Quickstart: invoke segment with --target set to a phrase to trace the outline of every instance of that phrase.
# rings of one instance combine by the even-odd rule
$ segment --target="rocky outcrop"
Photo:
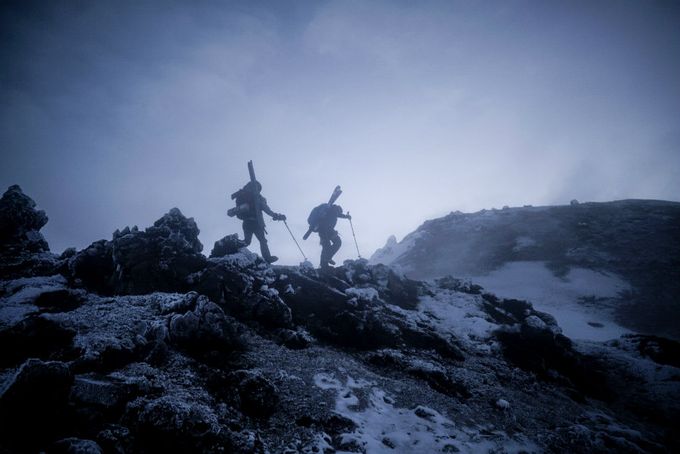
[[[223,310],[204,296],[199,296],[196,300],[194,309],[181,314],[174,314],[169,321],[169,337],[171,342],[179,347],[184,348],[198,354],[206,354],[212,351],[229,352],[236,350],[242,347],[235,323],[231,318],[226,316]]]
[[[48,221],[48,217],[43,210],[35,210],[36,204],[31,198],[24,194],[18,184],[9,187],[0,200],[0,253],[8,255],[19,255],[27,252],[32,253],[49,251],[49,246],[39,231]]]
[[[680,446],[671,423],[678,418],[678,345],[655,336],[628,336],[607,344],[577,344],[565,337],[551,315],[537,311],[526,301],[498,298],[472,283],[448,276],[432,282],[412,281],[393,268],[356,259],[330,270],[272,265],[246,249],[234,234],[217,242],[209,259],[202,255],[196,223],[175,208],[146,230],[127,228],[80,251],[70,250],[58,257],[40,249],[13,249],[14,258],[0,261],[0,451],[95,452],[223,452],[248,453],[371,452],[378,449],[405,452],[469,452],[512,449],[529,452],[601,450],[659,451]],[[43,270],[23,264],[38,263],[45,256],[52,265]]]
[[[199,230],[193,218],[186,218],[179,209],[173,208],[144,232],[134,227],[115,231],[111,241],[99,240],[69,259],[69,267],[72,279],[86,288],[104,294],[142,294],[157,291],[185,291],[187,287],[186,277],[206,266],[206,258],[201,254],[202,245],[198,239]]]
[[[0,275],[7,277],[15,277],[54,274],[60,265],[58,257],[50,253],[48,244],[40,232],[41,228],[47,223],[48,218],[44,211],[35,209],[36,204],[31,198],[24,194],[17,184],[9,187],[0,200]]]
[[[210,258],[219,258],[228,255],[237,253],[242,248],[247,247],[244,241],[239,239],[237,234],[232,234],[226,236],[219,240],[215,242],[214,246],[210,254]]]

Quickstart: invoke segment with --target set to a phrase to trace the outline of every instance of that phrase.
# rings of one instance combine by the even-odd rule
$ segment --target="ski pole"
[[[359,259],[362,259],[361,255],[359,251],[358,245],[351,217],[351,215],[349,219],[351,229],[353,236],[355,244],[355,245]],[[350,215],[349,211],[347,214]]]
[[[289,232],[292,238],[297,246],[303,257],[306,262],[308,260],[306,256],[300,246],[292,232],[289,227],[285,219],[283,222],[285,226]]]

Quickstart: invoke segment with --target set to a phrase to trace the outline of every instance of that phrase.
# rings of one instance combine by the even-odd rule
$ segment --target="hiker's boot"
[[[270,250],[269,252],[268,244],[265,242],[260,243],[262,256],[266,262],[271,263],[269,264],[276,262],[278,259],[278,257],[271,255]]]

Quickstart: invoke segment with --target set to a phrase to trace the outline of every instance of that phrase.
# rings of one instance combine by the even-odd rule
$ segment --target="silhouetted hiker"
[[[246,245],[250,245],[253,235],[259,240],[262,257],[270,264],[278,260],[278,257],[271,255],[265,235],[266,231],[264,221],[262,216],[262,212],[266,213],[276,221],[285,221],[286,217],[284,214],[276,213],[270,209],[265,198],[261,194],[262,186],[257,180],[250,180],[243,188],[231,195],[231,199],[235,200],[236,206],[227,211],[228,216],[234,216],[243,221],[244,240]]]
[[[325,268],[336,263],[331,259],[343,244],[338,233],[335,229],[338,218],[351,219],[350,214],[343,214],[343,210],[340,206],[333,203],[342,192],[339,186],[337,186],[331,197],[329,203],[325,203],[318,206],[313,209],[308,218],[309,228],[308,232],[302,238],[307,239],[312,232],[318,232],[322,249],[320,261],[320,267]]]

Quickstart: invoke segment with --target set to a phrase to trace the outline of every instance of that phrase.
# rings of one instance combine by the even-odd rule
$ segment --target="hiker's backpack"
[[[231,195],[235,201],[236,207],[231,209],[229,211],[239,219],[244,220],[250,216],[253,194],[249,191],[242,189]]]
[[[308,217],[308,223],[311,229],[315,231],[318,227],[321,222],[326,215],[330,206],[326,202],[313,208]]]

